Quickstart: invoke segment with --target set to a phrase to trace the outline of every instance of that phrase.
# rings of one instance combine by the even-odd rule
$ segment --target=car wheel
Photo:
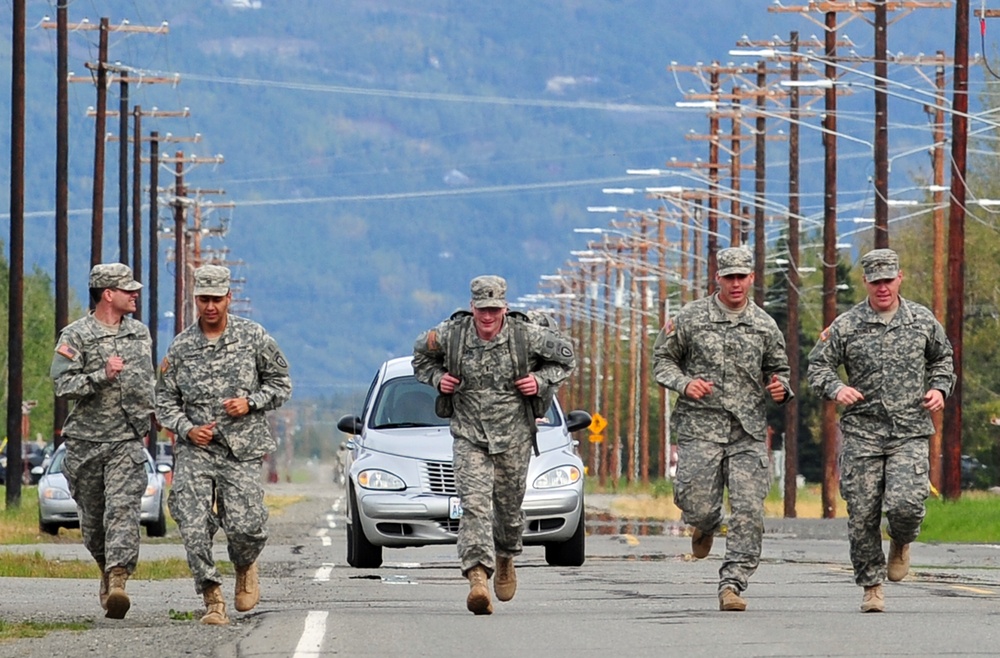
[[[60,526],[56,523],[44,523],[39,513],[39,521],[38,523],[40,532],[51,535],[58,535],[59,530]]]
[[[585,525],[585,514],[582,506],[577,528],[572,537],[564,542],[556,543],[549,543],[545,545],[545,558],[548,565],[553,566],[570,566],[574,567],[583,566],[585,559],[585,540],[586,536]]]
[[[351,522],[347,525],[348,559],[348,565],[357,568],[377,568],[381,566],[383,560],[382,555],[382,547],[373,544],[367,540],[360,519],[353,483],[350,487],[349,502],[351,513]]]
[[[161,500],[158,517],[155,521],[147,525],[146,526],[146,533],[148,537],[162,537],[166,535],[167,529],[166,514]]]

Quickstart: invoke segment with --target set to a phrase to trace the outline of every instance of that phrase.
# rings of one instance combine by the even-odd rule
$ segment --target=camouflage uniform
[[[256,322],[229,314],[225,330],[217,340],[208,341],[196,321],[174,339],[161,366],[157,390],[158,421],[177,436],[175,451],[176,468],[168,506],[180,529],[198,594],[209,584],[223,582],[211,556],[214,533],[221,526],[226,533],[229,558],[238,568],[255,562],[267,539],[266,521],[269,514],[263,502],[261,467],[263,457],[277,447],[263,411],[279,408],[290,396],[292,387],[286,359],[273,338]],[[256,409],[241,417],[230,417],[222,406],[223,399],[244,397],[253,402]],[[205,448],[192,444],[187,436],[193,427],[217,421],[213,439]]]
[[[117,566],[132,574],[138,562],[141,498],[147,486],[146,459],[143,449],[143,440],[149,432],[154,405],[154,378],[150,334],[144,324],[129,317],[122,317],[116,333],[112,333],[91,313],[65,327],[58,339],[50,370],[57,396],[76,401],[63,427],[66,450],[63,467],[70,491],[79,509],[81,531],[85,545],[98,564],[109,570]],[[133,280],[131,270],[123,264],[96,265],[91,276],[91,288],[117,287],[136,290],[142,286]],[[108,378],[105,369],[108,358],[117,355],[124,360],[124,368],[113,380]],[[112,277],[107,280],[96,280],[95,271]]]
[[[946,399],[954,385],[952,348],[940,323],[927,308],[899,297],[899,308],[888,323],[870,306],[867,299],[837,318],[822,334],[809,356],[808,378],[811,386],[824,397],[833,400],[845,385],[838,373],[839,366],[844,365],[849,385],[859,391],[865,398],[847,407],[841,414],[840,491],[848,506],[850,550],[857,584],[866,588],[883,583],[886,575],[886,559],[882,549],[881,514],[886,513],[890,535],[898,544],[908,544],[917,537],[925,511],[924,502],[929,494],[928,465],[928,440],[934,429],[930,413],[920,405],[928,388],[940,390]],[[884,276],[866,269],[866,279],[873,281]]]
[[[725,312],[716,294],[687,304],[661,331],[654,345],[654,372],[657,383],[680,394],[671,418],[678,445],[678,465],[674,486],[675,502],[682,511],[684,521],[707,535],[717,533],[723,521],[723,487],[728,486],[731,511],[724,559],[720,572],[719,593],[728,588],[742,593],[759,564],[763,536],[764,501],[770,486],[765,407],[770,396],[764,386],[776,374],[786,390],[785,402],[793,396],[787,380],[790,373],[783,337],[773,319],[750,300],[737,317]],[[697,377],[713,383],[713,393],[698,400],[685,397],[686,387]],[[725,276],[722,266],[723,254],[720,250],[720,276]]]
[[[470,317],[446,320],[418,337],[414,346],[413,368],[417,379],[437,389],[447,370],[447,350],[454,332],[463,332],[460,376],[461,384],[452,397],[454,411],[450,421],[453,444],[456,485],[463,509],[457,547],[463,574],[481,564],[492,576],[496,557],[513,557],[521,553],[525,518],[521,509],[526,487],[526,475],[537,425],[524,398],[515,387],[513,322],[522,321],[511,317],[506,318],[498,335],[486,342],[479,338]],[[531,363],[530,371],[539,383],[539,398],[553,392],[572,373],[575,363],[572,347],[563,337],[547,328],[526,322],[524,329],[529,344],[527,350]]]

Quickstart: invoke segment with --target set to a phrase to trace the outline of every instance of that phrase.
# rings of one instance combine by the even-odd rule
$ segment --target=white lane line
[[[316,536],[321,537],[323,537],[327,535],[329,531],[329,528],[319,528],[316,533]]]
[[[293,654],[293,658],[317,657],[321,655],[320,651],[325,637],[326,623],[329,611],[309,611],[306,617],[303,632]]]
[[[332,563],[325,563],[320,568],[316,570],[313,580],[315,582],[329,582],[334,566]]]
[[[322,546],[327,547],[332,546],[332,538],[328,536],[324,536],[321,538]]]

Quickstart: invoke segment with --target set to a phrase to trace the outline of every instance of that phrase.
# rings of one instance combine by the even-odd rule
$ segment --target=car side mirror
[[[39,466],[34,466],[30,471],[32,475],[36,475],[41,476],[44,472],[44,471],[43,467]]]
[[[337,424],[337,428],[343,432],[353,435],[359,435],[362,433],[363,425],[360,417],[352,415],[345,415],[338,420]]]
[[[158,473],[164,474],[171,473],[172,469],[170,465],[162,463],[156,465],[156,469]]]
[[[591,415],[587,412],[583,410],[572,410],[567,415],[567,428],[570,433],[575,432],[590,426],[592,419]]]

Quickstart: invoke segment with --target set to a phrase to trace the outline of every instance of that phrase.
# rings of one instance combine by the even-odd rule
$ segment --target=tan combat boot
[[[720,611],[745,611],[747,606],[746,601],[731,588],[726,587],[719,594],[719,607]]]
[[[901,580],[908,574],[910,561],[909,550],[909,544],[897,544],[895,540],[891,540],[888,558],[887,571],[889,581],[897,582]]]
[[[496,573],[494,575],[494,591],[498,600],[504,602],[509,601],[514,597],[516,590],[517,582],[513,558],[498,556]]]
[[[99,568],[101,573],[99,591],[99,598],[102,609],[107,610],[107,603],[109,592],[109,575],[105,570],[105,563],[98,563]]]
[[[201,618],[200,623],[208,625],[225,625],[229,624],[229,619],[226,613],[226,608],[220,585],[212,583],[206,586],[203,592],[203,599],[206,606],[206,614]]]
[[[251,610],[256,606],[260,599],[260,594],[258,572],[256,562],[245,567],[236,567],[235,606],[237,611],[244,612]]]
[[[696,528],[692,535],[692,553],[695,558],[702,559],[708,556],[712,547],[714,539],[714,535],[710,533],[702,533],[702,531]]]
[[[884,612],[884,597],[882,584],[864,587],[864,592],[862,602],[860,608],[862,612]]]
[[[478,565],[468,571],[466,576],[470,584],[470,590],[467,600],[467,606],[468,610],[476,615],[490,615],[493,611],[487,582],[488,578],[487,572],[483,566]]]
[[[108,592],[106,600],[106,617],[114,619],[123,619],[130,608],[130,600],[125,590],[125,585],[128,578],[127,570],[124,567],[116,566],[110,569],[107,576],[108,584]]]

